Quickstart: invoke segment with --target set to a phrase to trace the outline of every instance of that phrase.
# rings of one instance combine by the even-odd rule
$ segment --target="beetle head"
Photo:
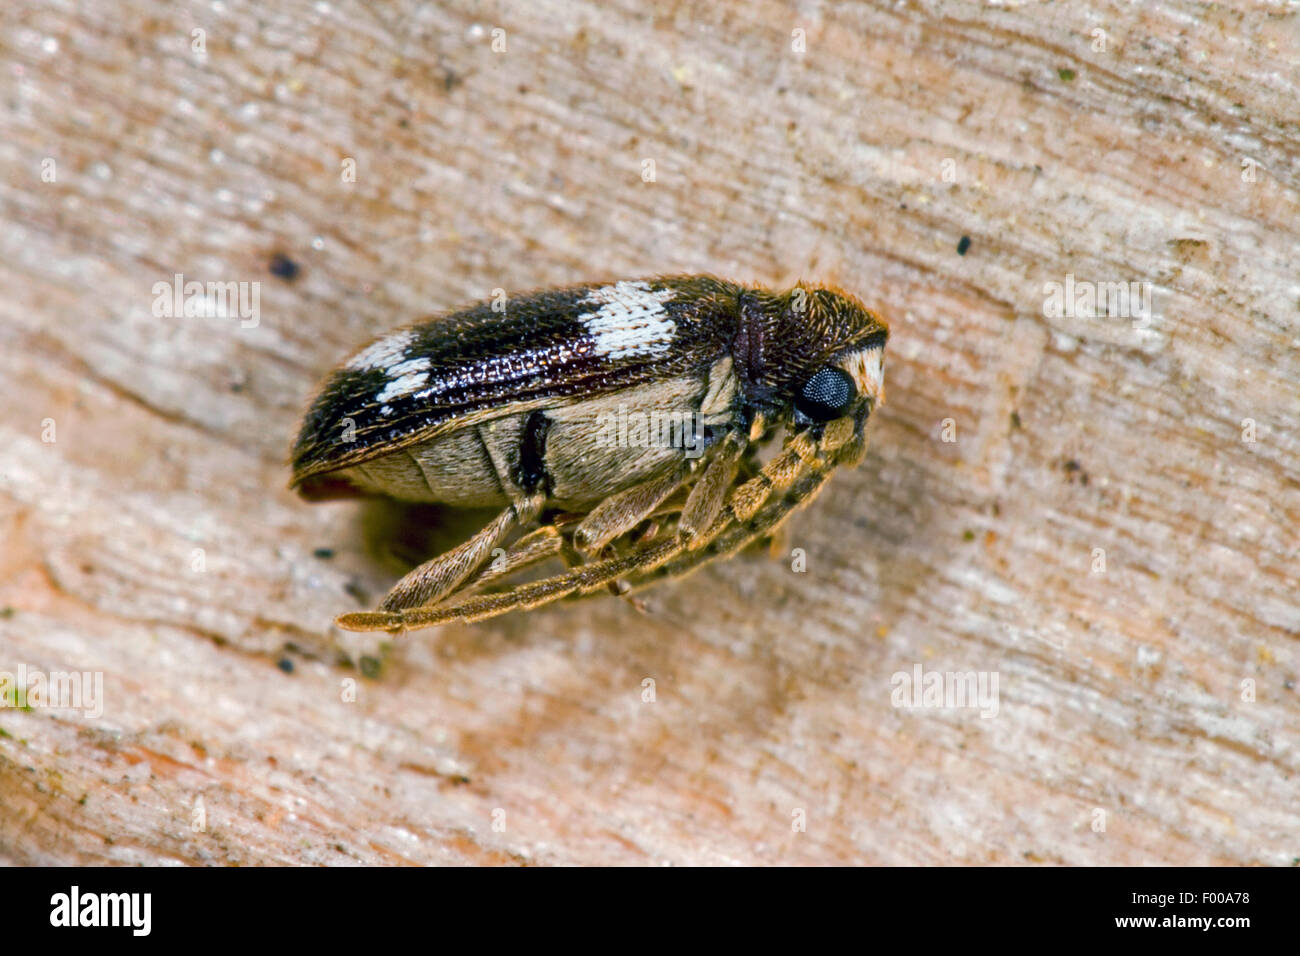
[[[800,428],[851,415],[861,423],[883,399],[883,353],[889,330],[883,321],[854,297],[837,289],[800,285],[787,292],[777,293],[748,288],[741,293],[739,327],[733,346],[735,365],[745,396],[756,406],[771,408]]]

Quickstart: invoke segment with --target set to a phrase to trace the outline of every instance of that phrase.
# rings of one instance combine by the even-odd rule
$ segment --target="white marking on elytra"
[[[883,402],[883,346],[876,346],[869,349],[850,353],[841,360],[839,364],[853,379],[859,395],[869,396],[878,404]]]
[[[386,369],[390,379],[383,389],[376,395],[376,402],[387,402],[395,398],[411,394],[424,386],[428,379],[431,366],[430,361],[426,356],[401,362]]]
[[[393,333],[371,344],[346,363],[345,368],[355,371],[388,370],[402,362],[406,351],[415,339],[415,332],[407,330]]]
[[[676,329],[675,324],[662,305],[675,297],[675,291],[669,288],[652,291],[646,282],[620,281],[613,285],[592,290],[579,304],[600,305],[599,311],[578,316],[594,340],[593,351],[598,356],[619,358],[660,353],[670,348]]]

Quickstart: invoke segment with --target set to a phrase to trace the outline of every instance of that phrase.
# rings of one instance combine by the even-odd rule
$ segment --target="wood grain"
[[[861,3],[399,2],[46,3],[0,8],[0,442],[0,668],[102,673],[104,713],[0,709],[0,860],[11,863],[366,864],[1145,863],[1290,865],[1300,858],[1300,597],[1300,239],[1300,18],[1294,5]],[[869,458],[796,518],[780,558],[745,557],[647,593],[645,613],[611,598],[411,636],[384,650],[332,629],[332,615],[376,601],[401,569],[383,556],[420,516],[346,503],[308,506],[286,491],[286,449],[316,382],[345,353],[382,330],[492,294],[613,277],[701,271],[781,286],[801,277],[848,287],[892,320],[887,403],[874,422]],[[997,674],[998,712],[892,706],[892,676],[923,670]],[[259,319],[155,316],[154,283],[259,282]],[[1150,320],[1051,314],[1046,283],[1149,283]],[[300,266],[292,279],[270,272],[277,254]]]

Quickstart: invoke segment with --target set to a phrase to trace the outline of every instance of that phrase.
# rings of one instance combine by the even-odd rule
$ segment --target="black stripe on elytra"
[[[549,480],[545,467],[545,444],[551,421],[544,411],[539,409],[531,412],[525,422],[521,435],[518,464],[512,477],[518,485],[530,494],[543,490],[549,491]]]

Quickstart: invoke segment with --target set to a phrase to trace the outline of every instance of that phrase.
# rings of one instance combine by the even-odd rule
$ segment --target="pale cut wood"
[[[1298,211],[1300,16],[1286,3],[775,3],[673,5],[556,0],[487,8],[468,2],[181,3],[51,1],[0,6],[0,377],[0,668],[102,673],[104,713],[0,710],[0,860],[11,863],[1273,864],[1300,860],[1300,707],[1296,687],[1300,630],[1300,303]],[[335,613],[372,605],[403,569],[381,554],[419,537],[419,515],[351,504],[306,505],[285,489],[287,447],[319,376],[381,330],[492,295],[588,280],[702,271],[782,286],[801,278],[842,284],[892,320],[887,396],[866,461],[797,517],[780,558],[745,557],[645,594],[646,612],[611,598],[408,637],[371,677],[376,647],[331,629]],[[892,706],[893,676],[916,669],[997,675],[998,713]],[[257,281],[260,318],[155,316],[155,283]],[[1049,283],[1150,283],[1150,320],[1052,315]]]

